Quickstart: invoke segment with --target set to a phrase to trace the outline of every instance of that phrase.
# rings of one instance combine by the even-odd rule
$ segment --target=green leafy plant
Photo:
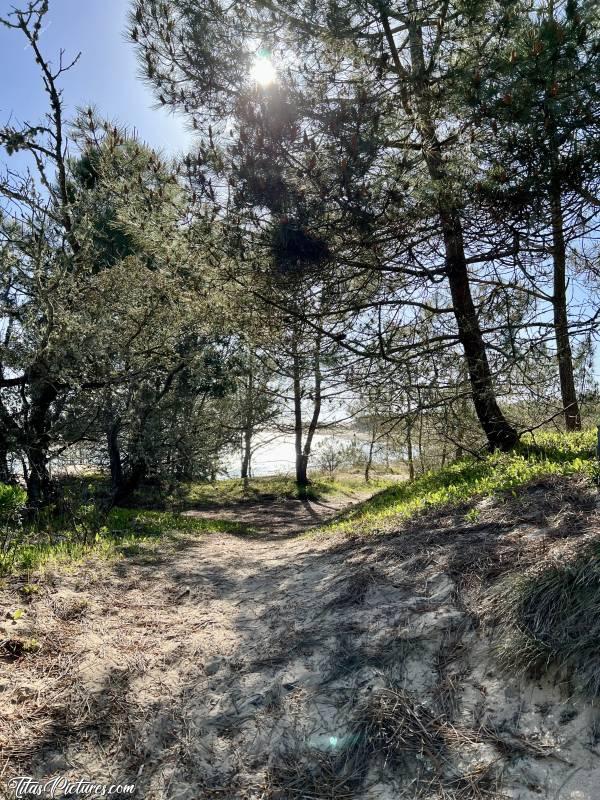
[[[10,561],[11,555],[21,538],[22,526],[22,515],[26,505],[27,497],[25,491],[19,487],[0,483],[0,567],[3,562]]]

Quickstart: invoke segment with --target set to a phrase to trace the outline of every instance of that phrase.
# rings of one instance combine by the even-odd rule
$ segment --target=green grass
[[[171,512],[143,511],[116,508],[110,512],[105,522],[94,535],[87,535],[61,524],[59,519],[46,527],[24,529],[20,536],[21,541],[12,550],[0,555],[0,574],[14,572],[34,572],[46,567],[76,563],[92,555],[105,559],[114,559],[138,553],[143,548],[160,539],[175,538],[183,534],[203,534],[215,532],[240,533],[246,532],[246,527],[234,522],[225,520],[210,520],[184,516]]]
[[[15,572],[35,572],[45,567],[74,564],[92,555],[106,559],[134,555],[157,544],[158,540],[188,534],[223,532],[250,536],[255,532],[246,525],[226,520],[203,519],[151,508],[114,508],[104,520],[92,501],[75,503],[73,512],[69,519],[48,513],[16,532],[18,543],[0,554],[0,574]],[[214,483],[184,485],[177,496],[165,499],[168,504],[181,509],[199,506],[214,506],[250,500],[263,501],[298,497],[294,480],[284,476],[252,479],[246,492],[242,480],[227,480]],[[316,476],[309,488],[308,496],[313,499],[349,494],[366,488],[361,476],[349,475],[333,480]],[[98,476],[86,476],[84,480],[70,479],[63,484],[76,497],[81,495],[83,485],[89,498],[102,489],[104,479]],[[157,493],[147,489],[144,505],[157,505]],[[374,490],[390,484],[376,478],[368,485]],[[4,505],[17,500],[6,488]],[[165,498],[158,498],[162,504]]]
[[[509,670],[520,666],[525,672],[541,674],[551,666],[558,667],[564,677],[571,679],[579,690],[594,697],[600,696],[600,544],[594,543],[574,558],[563,563],[542,564],[535,572],[525,575],[512,576],[505,580],[495,594],[497,616],[499,624],[496,630],[498,660]]]
[[[298,498],[298,489],[293,478],[289,476],[281,475],[254,478],[249,480],[247,489],[241,479],[232,479],[222,480],[212,483],[192,483],[184,487],[183,502],[187,506],[216,505],[239,502]],[[306,498],[314,500],[366,490],[367,486],[362,475],[345,474],[332,478],[322,475],[311,476],[311,484],[307,487]],[[390,486],[390,481],[375,477],[367,484],[370,491]]]
[[[410,482],[397,483],[353,508],[322,528],[321,532],[365,533],[387,527],[395,521],[412,517],[428,509],[459,505],[473,501],[480,497],[516,491],[530,481],[545,476],[584,473],[595,476],[598,465],[593,457],[596,440],[596,430],[589,430],[580,433],[566,434],[546,432],[524,437],[518,451],[506,454],[500,453],[488,455],[479,460],[472,458],[464,459],[440,470],[429,472]]]

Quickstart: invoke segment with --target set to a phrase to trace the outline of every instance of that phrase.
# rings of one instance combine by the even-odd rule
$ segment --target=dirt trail
[[[518,799],[594,800],[600,780],[600,756],[593,741],[594,711],[561,693],[561,687],[508,677],[497,671],[493,650],[469,607],[484,572],[501,571],[505,561],[532,561],[531,536],[541,545],[552,538],[547,520],[482,508],[482,521],[466,526],[463,515],[449,514],[405,527],[400,535],[366,541],[305,538],[294,534],[338,511],[340,503],[304,504],[291,501],[264,506],[207,511],[223,519],[230,514],[256,529],[252,535],[181,536],[111,565],[91,562],[75,574],[58,575],[10,628],[39,639],[41,650],[6,666],[0,687],[6,779],[11,773],[83,777],[103,783],[136,783],[136,796],[148,800],[258,799],[365,800],[507,797]],[[3,598],[9,605],[17,602],[11,586]],[[589,535],[589,514],[576,534]]]

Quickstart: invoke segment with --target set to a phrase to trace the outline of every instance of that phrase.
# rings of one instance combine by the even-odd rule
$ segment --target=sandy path
[[[136,783],[136,796],[148,800],[386,800],[421,797],[460,800],[503,797],[593,800],[600,777],[600,756],[589,750],[590,712],[578,700],[565,701],[557,688],[499,674],[491,647],[467,608],[456,581],[526,556],[531,536],[543,537],[539,519],[524,523],[523,512],[499,520],[497,511],[482,509],[480,524],[464,525],[464,517],[452,515],[409,527],[397,537],[360,542],[300,537],[293,534],[337,512],[342,503],[305,504],[293,502],[225,509],[218,513],[262,528],[253,535],[178,536],[111,565],[90,561],[83,570],[54,577],[27,608],[25,618],[4,627],[40,640],[40,651],[6,665],[0,685],[4,774],[86,777],[101,783]],[[11,586],[2,595],[9,607],[20,601]]]

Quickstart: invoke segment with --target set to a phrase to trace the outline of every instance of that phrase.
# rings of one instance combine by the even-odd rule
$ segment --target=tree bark
[[[307,486],[307,463],[303,456],[302,443],[303,426],[302,419],[302,399],[300,365],[300,361],[296,339],[294,334],[292,355],[293,361],[293,386],[294,420],[295,454],[295,467],[296,483],[301,492]]]
[[[294,418],[295,445],[296,463],[296,482],[301,496],[305,495],[306,488],[310,483],[308,476],[308,464],[314,435],[318,426],[322,400],[322,379],[320,362],[321,348],[321,338],[319,334],[316,339],[313,364],[314,376],[313,412],[308,427],[305,439],[303,443],[302,393],[300,359],[296,340],[294,336],[292,353],[293,359],[293,374]]]
[[[445,254],[445,264],[458,332],[458,337],[464,351],[476,413],[491,449],[509,450],[517,444],[519,438],[516,430],[504,417],[497,402],[485,345],[471,291],[464,245],[463,230],[459,210],[453,202],[440,193],[438,200],[438,212],[441,225]],[[442,148],[435,130],[429,103],[422,33],[414,3],[409,2],[411,17],[408,27],[408,35],[412,66],[412,75],[417,111],[417,123],[421,136],[423,158],[430,176],[436,184],[443,186],[448,183],[448,177],[443,161]]]
[[[0,483],[8,484],[14,482],[14,476],[9,467],[9,454],[15,451],[15,445],[10,434],[10,429],[12,421],[8,413],[1,402],[0,404]]]
[[[566,287],[566,247],[564,233],[563,215],[561,202],[560,187],[555,184],[551,190],[551,214],[553,245],[552,255],[553,259],[553,314],[562,404],[563,405],[566,430],[571,431],[581,430],[581,419],[575,385],[572,354],[569,332]]]
[[[407,456],[409,471],[409,480],[411,481],[415,480],[414,458],[413,453],[412,430],[412,424],[409,420],[407,427],[406,436],[407,452]]]
[[[314,372],[313,411],[309,424],[303,450],[302,468],[304,481],[304,485],[308,485],[307,469],[312,446],[312,442],[318,425],[320,415],[322,398],[321,395],[321,386],[322,380],[320,355],[321,357],[321,337],[319,333],[316,338],[313,366]]]
[[[8,462],[8,455],[6,449],[0,449],[0,483],[9,484],[12,480],[12,476],[9,469]]]
[[[365,466],[364,478],[366,483],[369,483],[370,479],[370,471],[372,466],[373,454],[374,447],[376,435],[377,426],[373,424],[371,437],[370,441],[368,454]]]
[[[459,337],[465,356],[470,382],[473,402],[478,419],[487,438],[490,450],[509,450],[517,444],[519,438],[516,430],[505,418],[497,402],[485,346],[471,292],[464,247],[462,227],[458,211],[454,209],[447,210],[440,204],[440,217],[442,224],[446,257],[446,268]]]
[[[253,367],[252,358],[250,355],[250,360],[246,398],[246,403],[243,436],[243,451],[241,467],[241,477],[244,481],[244,485],[247,489],[249,477],[249,472],[251,457],[251,446],[254,423],[253,394],[254,389],[253,378]]]
[[[55,387],[50,381],[44,368],[39,366],[34,366],[29,371],[30,395],[28,413],[26,418],[24,435],[26,442],[26,450],[29,469],[26,482],[28,498],[28,505],[34,510],[48,505],[53,500],[53,494],[48,466],[50,437],[49,428],[49,414],[51,406],[57,396],[57,391]]]
[[[121,424],[121,420],[118,415],[111,418],[108,422],[106,432],[107,447],[108,451],[111,480],[111,485],[113,492],[118,490],[123,483],[123,470],[119,442],[118,437]]]

